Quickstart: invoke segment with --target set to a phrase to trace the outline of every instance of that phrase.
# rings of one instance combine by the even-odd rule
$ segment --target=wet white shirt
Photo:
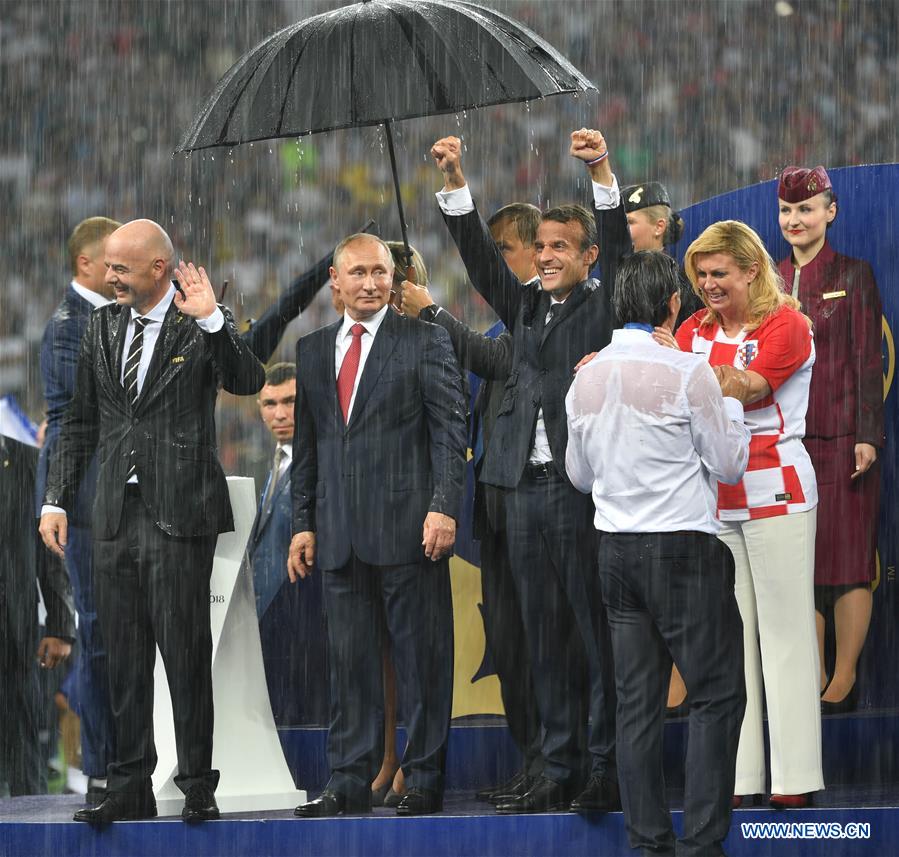
[[[669,532],[687,530],[717,534],[717,481],[733,484],[740,480],[748,463],[750,433],[743,420],[743,405],[736,399],[723,397],[712,369],[702,357],[660,346],[645,329],[615,329],[611,343],[578,372],[566,397],[569,437],[565,463],[570,480],[581,491],[592,494],[596,510],[595,529],[606,532]]]

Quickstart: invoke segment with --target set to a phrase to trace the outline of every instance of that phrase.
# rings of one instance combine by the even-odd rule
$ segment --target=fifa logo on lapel
[[[185,362],[185,358],[182,354],[171,358],[171,364],[179,364]]]
[[[751,340],[741,344],[737,350],[737,357],[745,370],[758,355],[758,340]]]

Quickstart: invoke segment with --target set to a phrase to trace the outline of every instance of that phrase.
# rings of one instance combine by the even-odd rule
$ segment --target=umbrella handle
[[[392,120],[387,119],[384,123],[393,178],[401,231],[404,247],[404,255],[407,267],[411,266],[412,256],[408,238],[408,234],[402,201],[392,131]]]

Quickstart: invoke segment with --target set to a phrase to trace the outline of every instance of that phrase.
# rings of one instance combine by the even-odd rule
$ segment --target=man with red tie
[[[332,714],[327,745],[332,777],[320,797],[297,808],[300,817],[319,817],[370,810],[372,780],[383,758],[382,641],[389,634],[408,739],[402,765],[408,791],[397,808],[397,815],[421,815],[442,809],[445,754],[452,700],[453,646],[452,610],[447,557],[453,547],[464,479],[466,445],[465,406],[460,372],[447,332],[441,327],[398,315],[388,307],[394,267],[389,248],[375,236],[355,234],[338,244],[331,273],[333,285],[346,307],[343,319],[300,339],[297,346],[298,377],[292,464],[293,532],[288,561],[290,580],[309,575],[315,562],[321,573],[328,627]]]

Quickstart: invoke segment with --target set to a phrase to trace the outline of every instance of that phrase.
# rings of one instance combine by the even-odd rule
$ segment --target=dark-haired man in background
[[[283,361],[266,369],[266,379],[257,399],[262,419],[276,442],[270,474],[264,486],[247,546],[247,560],[252,572],[268,691],[276,726],[327,723],[328,703],[328,682],[326,628],[323,611],[321,575],[311,575],[299,586],[291,586],[286,574],[292,520],[290,470],[293,454],[294,417],[296,393],[296,366]]]
[[[743,421],[744,392],[733,377],[723,376],[720,382],[705,361],[653,341],[654,328],[672,332],[680,307],[680,276],[676,261],[658,251],[641,251],[621,263],[615,284],[614,308],[625,329],[615,330],[611,344],[579,371],[566,397],[568,430],[567,473],[574,487],[592,496],[599,541],[599,573],[612,636],[617,693],[618,768],[624,812],[631,845],[646,853],[675,855],[675,838],[666,800],[662,747],[665,697],[673,656],[687,683],[690,718],[684,803],[684,835],[676,845],[677,855],[723,855],[721,844],[729,829],[738,738],[745,704],[741,621],[734,593],[734,559],[726,545],[718,539],[716,482],[738,483],[749,459],[749,431]]]

